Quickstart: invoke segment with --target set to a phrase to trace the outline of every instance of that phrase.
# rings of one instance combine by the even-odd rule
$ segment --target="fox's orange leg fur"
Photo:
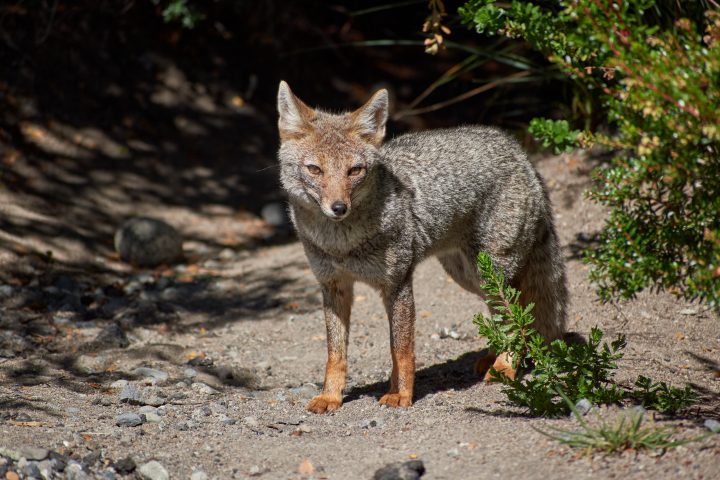
[[[411,278],[396,291],[392,292],[382,292],[390,324],[390,332],[391,350],[393,365],[389,392],[381,397],[379,401],[381,404],[393,407],[407,407],[412,406],[415,368],[414,339],[415,333],[415,311]]]
[[[489,352],[485,355],[476,361],[475,368],[476,373],[480,374],[484,374],[484,382],[491,382],[493,378],[490,372],[490,368],[494,367],[496,371],[503,373],[510,379],[515,379],[518,371],[512,367],[512,357],[508,352],[503,352],[498,355]]]
[[[341,279],[322,286],[324,311],[327,333],[328,360],[326,366],[324,385],[322,393],[311,400],[307,406],[308,410],[314,413],[323,413],[337,410],[342,404],[342,392],[345,386],[347,369],[347,349],[350,313],[353,300],[353,284],[351,280]]]

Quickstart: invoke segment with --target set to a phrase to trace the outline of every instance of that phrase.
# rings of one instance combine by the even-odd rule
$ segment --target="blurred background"
[[[340,1],[143,0],[20,0],[0,2],[0,136],[4,203],[16,203],[16,213],[0,218],[0,233],[11,249],[49,251],[58,258],[70,259],[75,249],[67,241],[52,243],[60,237],[102,253],[111,252],[112,231],[125,216],[146,213],[177,222],[178,208],[189,207],[198,214],[185,212],[180,225],[200,240],[228,244],[244,242],[264,225],[254,222],[268,203],[282,201],[275,162],[277,143],[275,100],[278,82],[284,78],[305,102],[333,110],[357,108],[379,87],[389,88],[393,104],[389,135],[416,129],[471,123],[496,124],[514,131],[531,147],[524,133],[527,121],[534,116],[572,115],[564,105],[581,108],[572,89],[540,55],[511,40],[482,37],[460,22],[457,10],[462,2],[430,3],[424,0]],[[226,215],[230,221],[246,220],[245,227],[224,232],[204,232],[203,216]]]

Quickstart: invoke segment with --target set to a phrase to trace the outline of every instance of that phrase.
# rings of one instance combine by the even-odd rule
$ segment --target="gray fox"
[[[486,250],[512,286],[521,290],[523,304],[534,303],[535,327],[548,341],[561,337],[565,330],[567,293],[565,271],[547,192],[539,175],[515,140],[495,128],[468,126],[405,134],[383,143],[388,112],[388,93],[381,89],[359,110],[336,115],[309,107],[292,93],[287,83],[281,81],[277,99],[280,141],[279,156],[281,182],[289,197],[290,215],[312,270],[321,286],[327,334],[328,355],[323,392],[309,402],[307,409],[318,414],[339,409],[346,378],[349,322],[355,281],[365,282],[380,292],[389,319],[392,368],[389,391],[379,399],[382,405],[407,407],[412,404],[415,367],[414,343],[415,315],[412,280],[414,268],[427,257],[436,256],[450,277],[460,286],[481,296],[481,279],[475,263],[478,252]],[[501,352],[480,360],[478,367],[486,369],[494,362],[495,368],[514,376],[509,357]]]

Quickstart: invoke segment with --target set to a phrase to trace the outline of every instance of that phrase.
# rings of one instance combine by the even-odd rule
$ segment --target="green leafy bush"
[[[162,8],[162,15],[165,22],[179,22],[185,28],[191,29],[195,27],[200,20],[204,17],[193,3],[192,6],[188,0],[151,0],[153,4]]]
[[[648,378],[640,375],[635,383],[635,389],[629,392],[629,397],[639,402],[643,405],[665,413],[675,413],[680,409],[688,405],[692,404],[695,398],[695,392],[687,385],[683,388],[670,387],[664,382],[654,382]]]
[[[566,121],[534,120],[530,130],[547,146],[563,152],[573,145],[585,147],[600,145],[617,152],[609,165],[594,172],[595,185],[588,196],[611,209],[598,245],[585,257],[594,267],[590,277],[598,283],[601,298],[629,297],[646,288],[666,289],[685,298],[698,298],[720,307],[720,87],[720,10],[715,2],[673,2],[657,0],[582,0],[546,2],[472,0],[459,10],[462,17],[481,33],[524,39],[588,91],[595,93],[605,110],[612,135],[589,130],[574,132]]]
[[[539,333],[533,329],[532,303],[524,308],[519,302],[520,292],[506,285],[503,273],[494,269],[489,255],[482,251],[478,257],[478,267],[485,282],[481,287],[486,293],[489,299],[488,303],[494,313],[490,318],[478,313],[474,320],[480,335],[487,338],[489,347],[496,352],[509,352],[513,360],[513,367],[525,370],[532,368],[532,372],[512,379],[502,373],[491,369],[492,376],[504,385],[504,392],[513,403],[528,408],[532,414],[552,416],[569,413],[569,406],[584,398],[595,404],[613,404],[625,399],[635,400],[647,407],[670,413],[685,408],[693,402],[694,396],[689,386],[684,389],[669,387],[664,383],[654,383],[645,377],[639,377],[635,385],[639,390],[621,388],[611,381],[618,362],[623,356],[622,350],[626,345],[625,337],[621,335],[609,343],[603,341],[603,332],[597,328],[592,328],[587,343],[569,344],[562,340],[555,340],[548,346]]]

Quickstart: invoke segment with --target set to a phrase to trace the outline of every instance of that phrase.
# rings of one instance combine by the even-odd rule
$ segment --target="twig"
[[[492,89],[506,82],[510,79],[522,78],[530,75],[531,71],[522,71],[488,83],[445,101],[439,102],[422,108],[401,110],[392,116],[393,120],[397,120],[403,117],[408,116],[421,114],[439,110],[446,107],[465,100],[479,94]]]

